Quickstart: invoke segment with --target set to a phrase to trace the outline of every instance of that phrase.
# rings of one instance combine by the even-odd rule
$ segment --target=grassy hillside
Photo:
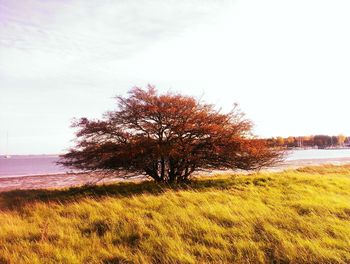
[[[199,179],[187,186],[165,187],[148,182],[138,184],[132,183],[54,191],[19,191],[0,194],[0,263],[273,263],[350,263],[350,166],[323,166],[276,173],[264,173],[249,175],[226,175],[208,179]]]

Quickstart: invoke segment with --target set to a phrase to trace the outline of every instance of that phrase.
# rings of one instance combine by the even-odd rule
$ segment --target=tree
[[[289,136],[289,137],[285,139],[285,142],[286,146],[291,148],[292,147],[296,147],[297,145],[297,141],[295,137],[293,137]]]
[[[343,135],[338,135],[337,138],[338,143],[340,146],[344,146],[344,144],[346,140],[347,137]]]
[[[319,148],[323,149],[331,146],[332,144],[332,138],[331,136],[323,135],[316,135],[314,138],[314,142],[318,147]]]
[[[285,142],[284,143],[284,139],[281,137],[277,137],[277,145],[279,146],[283,146]]]
[[[179,182],[188,180],[190,175],[195,171],[206,169],[230,169],[237,168],[247,170],[259,169],[273,164],[281,158],[281,154],[278,150],[269,148],[264,140],[255,139],[251,134],[252,122],[246,119],[236,104],[231,112],[224,114],[212,105],[203,103],[192,97],[169,93],[160,96],[154,87],[150,86],[145,90],[136,87],[130,90],[128,97],[117,97],[118,109],[105,113],[102,120],[90,120],[84,117],[74,123],[73,127],[78,128],[76,146],[67,153],[61,156],[60,164],[70,167],[84,170],[125,171],[138,174],[144,173],[159,182]]]

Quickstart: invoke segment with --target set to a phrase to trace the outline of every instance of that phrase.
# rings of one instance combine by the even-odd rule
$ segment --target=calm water
[[[288,158],[287,156],[287,160],[293,161],[294,160],[315,159],[329,159],[346,158],[350,158],[350,149],[309,149],[307,150],[295,150],[290,152]]]
[[[32,155],[33,156],[13,156],[9,159],[5,159],[4,157],[0,157],[0,177],[11,176],[18,176],[22,175],[25,176],[34,175],[65,173],[68,170],[55,164],[59,160],[58,156],[51,156],[47,155],[43,156],[37,155],[36,156]],[[329,159],[346,158],[350,158],[350,149],[339,149],[325,150],[311,149],[309,150],[299,150],[291,151],[287,157],[287,161],[307,160],[316,159]]]
[[[0,177],[9,176],[17,176],[21,175],[26,176],[32,175],[51,174],[63,173],[68,170],[55,164],[59,160],[58,156],[54,156],[44,155],[46,156],[36,155],[25,156],[19,155],[21,156],[12,156],[11,158],[7,159],[3,157],[0,157]]]

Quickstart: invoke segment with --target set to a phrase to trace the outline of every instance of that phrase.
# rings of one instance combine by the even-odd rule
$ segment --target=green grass
[[[350,165],[348,166],[334,166],[312,167],[276,173],[263,173],[248,175],[225,175],[212,178],[197,179],[189,185],[168,187],[149,182],[139,183],[127,183],[62,190],[17,191],[0,194],[0,263],[180,263],[350,263]]]

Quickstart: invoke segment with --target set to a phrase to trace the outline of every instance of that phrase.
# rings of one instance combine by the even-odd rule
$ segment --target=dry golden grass
[[[208,179],[198,179],[189,185],[167,187],[148,182],[139,184],[129,183],[64,190],[19,191],[0,194],[0,263],[350,263],[350,166],[322,166],[275,173],[263,173],[248,175],[226,175]]]

